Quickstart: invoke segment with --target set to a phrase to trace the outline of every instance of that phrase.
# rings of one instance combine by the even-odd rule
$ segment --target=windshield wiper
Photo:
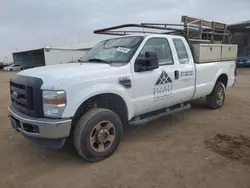
[[[108,64],[110,64],[110,62],[108,62],[102,59],[96,58],[91,58],[93,59],[88,59],[89,62],[94,62],[94,61],[98,62],[102,62]]]

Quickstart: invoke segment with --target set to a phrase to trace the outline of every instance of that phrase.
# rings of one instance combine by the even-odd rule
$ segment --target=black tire
[[[10,69],[10,71],[13,71],[13,69]]]
[[[217,82],[213,90],[210,94],[206,96],[206,106],[211,109],[217,109],[221,108],[224,104],[225,98],[225,87],[223,83],[219,82]],[[218,94],[220,91],[222,92],[221,95],[222,98],[219,101],[218,97],[219,99]]]
[[[80,156],[84,158],[86,160],[92,162],[100,161],[110,156],[114,153],[118,146],[119,146],[123,130],[122,129],[122,124],[117,114],[107,109],[96,108],[89,111],[81,117],[77,123],[75,128],[73,134],[74,145]],[[90,137],[95,126],[102,121],[107,121],[111,122],[114,126],[114,130],[115,134],[114,139],[112,143],[108,149],[102,152],[98,152],[93,149],[93,146],[91,146]]]

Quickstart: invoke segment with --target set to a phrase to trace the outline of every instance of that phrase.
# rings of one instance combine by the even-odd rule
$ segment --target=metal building
[[[243,64],[250,65],[250,20],[246,21],[235,24],[228,25],[227,29],[232,32],[232,43],[237,44],[238,44],[238,58],[237,62]]]

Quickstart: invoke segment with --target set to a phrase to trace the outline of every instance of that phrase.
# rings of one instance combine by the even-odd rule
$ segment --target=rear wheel
[[[122,124],[117,114],[107,109],[101,109],[97,108],[89,111],[80,118],[76,125],[74,132],[74,136],[73,136],[75,148],[76,148],[80,156],[89,161],[93,162],[102,160],[108,157],[113,154],[119,145],[122,133]]]
[[[223,83],[219,82],[217,82],[212,92],[207,96],[206,97],[206,104],[209,108],[213,109],[217,109],[222,107],[224,105],[225,97],[225,87]]]

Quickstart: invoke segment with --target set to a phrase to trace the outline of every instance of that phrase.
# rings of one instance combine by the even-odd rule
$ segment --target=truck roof
[[[159,37],[163,35],[168,36],[170,36],[170,34],[151,34],[147,33],[143,34],[137,33],[139,34],[134,34],[119,36],[114,36],[108,39],[101,40],[101,41],[99,42],[108,40],[113,39],[123,38],[130,37],[146,37],[148,36]],[[183,36],[176,36],[175,34],[175,37],[178,37],[183,38]],[[171,36],[173,36],[172,34]]]

